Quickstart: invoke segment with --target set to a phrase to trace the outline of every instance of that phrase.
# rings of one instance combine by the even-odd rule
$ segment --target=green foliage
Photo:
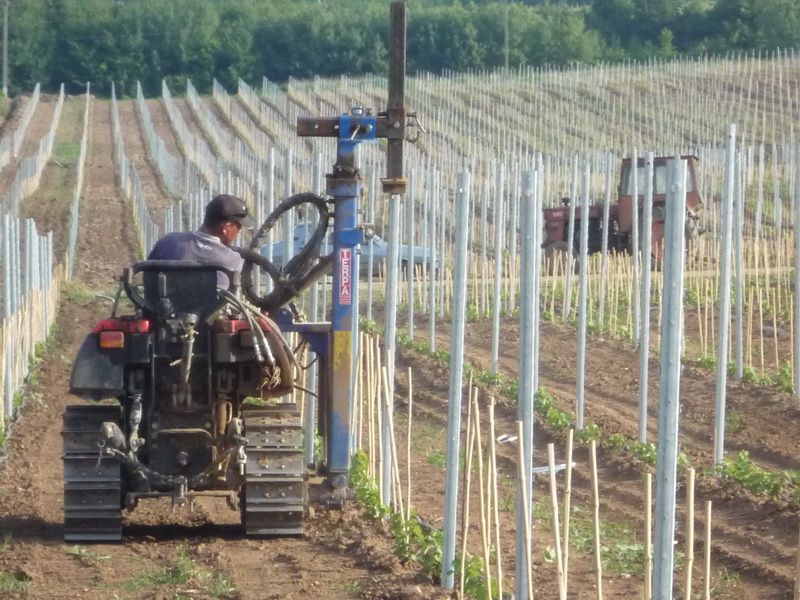
[[[780,390],[789,393],[794,393],[794,384],[792,376],[792,371],[790,363],[786,361],[783,365],[777,376],[776,384]]]
[[[95,295],[93,291],[81,283],[75,280],[68,280],[70,281],[65,281],[62,287],[62,294],[65,301],[78,304],[85,306],[94,300]]]
[[[572,427],[572,415],[555,407],[555,400],[553,396],[543,388],[540,388],[536,394],[534,407],[541,420],[549,427],[557,431],[566,431]]]
[[[360,450],[352,457],[350,475],[350,483],[357,500],[370,520],[387,519],[395,541],[395,555],[403,562],[413,562],[419,565],[426,574],[435,580],[441,575],[442,564],[443,532],[439,529],[424,527],[415,514],[407,521],[402,514],[394,512],[381,504],[379,491],[375,482],[367,476],[368,456]],[[488,600],[485,590],[483,566],[481,559],[467,554],[465,558],[465,578],[464,597],[479,600]],[[461,557],[456,557],[456,572],[460,573]]]
[[[184,548],[179,555],[176,561],[171,565],[151,571],[146,571],[139,574],[123,583],[123,589],[129,592],[133,592],[160,585],[183,585],[189,582],[195,572],[195,565]]]
[[[607,439],[607,443],[608,447],[615,451],[620,451],[626,448],[628,444],[627,438],[623,435],[619,433],[615,433],[610,435]]]
[[[444,452],[436,450],[430,449],[426,454],[426,460],[429,465],[434,467],[441,468],[446,468],[446,456]]]
[[[80,152],[80,144],[72,142],[58,142],[54,144],[52,158],[53,160],[65,166],[78,164],[77,162]]]
[[[30,584],[30,578],[26,575],[20,572],[12,574],[0,572],[0,593],[25,593]]]
[[[575,441],[579,444],[586,445],[593,441],[599,442],[602,433],[599,426],[593,421],[584,424],[584,428],[576,432],[575,437]]]
[[[263,74],[273,81],[345,74],[386,73],[388,66],[388,13],[385,0],[273,0],[267,3],[250,0],[191,0],[116,2],[105,0],[53,0],[46,2],[11,2],[10,15],[11,94],[29,92],[38,80],[51,92],[63,81],[69,93],[79,92],[87,80],[99,94],[108,94],[113,80],[120,94],[133,95],[137,78],[148,95],[158,95],[162,78],[180,94],[190,79],[201,92],[209,92],[214,76],[229,89],[235,89],[239,78],[257,86]],[[565,65],[657,56],[667,58],[677,54],[701,54],[710,50],[794,48],[800,43],[800,4],[792,0],[594,0],[590,7],[561,2],[479,2],[411,0],[408,27],[408,71],[431,72],[477,70],[501,67],[505,61],[504,27],[508,13],[509,65]]]
[[[71,557],[84,566],[90,566],[94,565],[100,561],[104,561],[112,559],[109,555],[104,555],[91,551],[84,546],[78,545],[74,545],[67,548],[66,551],[67,555]]]
[[[376,335],[380,333],[379,327],[376,321],[368,319],[363,316],[359,318],[359,328],[362,332],[374,335]]]
[[[724,458],[722,464],[717,467],[718,475],[725,481],[736,484],[750,491],[758,496],[776,499],[781,495],[784,485],[789,480],[784,472],[771,472],[755,465],[751,460],[747,451],[741,450],[733,460],[729,457]]]
[[[389,514],[389,509],[382,504],[380,498],[380,491],[376,483],[367,476],[368,457],[365,453],[360,451],[354,455],[351,462],[350,479],[350,484],[357,499],[369,518],[374,519],[383,518]]]
[[[642,442],[634,441],[630,446],[632,455],[635,459],[648,466],[655,467],[657,459],[657,449],[654,443],[650,442]]]

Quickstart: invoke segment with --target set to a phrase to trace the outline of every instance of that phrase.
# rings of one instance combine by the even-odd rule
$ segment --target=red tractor
[[[632,159],[627,158],[622,161],[619,181],[617,202],[610,206],[609,213],[607,250],[632,253],[633,199]],[[651,255],[657,260],[661,259],[666,211],[665,206],[667,194],[667,162],[671,157],[655,157],[654,162]],[[564,198],[562,207],[544,209],[545,235],[543,247],[546,258],[551,261],[559,252],[567,252],[569,241],[570,198]],[[680,157],[687,161],[688,172],[686,194],[686,206],[687,210],[686,229],[687,240],[696,237],[700,231],[699,224],[699,213],[703,204],[697,185],[696,172],[697,157],[689,155]],[[588,248],[589,254],[601,251],[603,242],[603,204],[594,204],[589,207]],[[639,239],[642,240],[641,230],[645,185],[645,158],[640,158],[637,163],[638,201],[640,232]],[[582,207],[576,204],[575,212],[572,256],[577,257],[580,251],[580,238]]]

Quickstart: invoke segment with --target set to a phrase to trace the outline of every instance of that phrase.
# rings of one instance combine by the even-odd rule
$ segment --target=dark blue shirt
[[[192,232],[175,232],[167,234],[156,243],[148,256],[148,260],[188,260],[206,264],[210,263],[219,264],[233,271],[241,272],[243,261],[240,255],[225,245],[215,236],[199,231]],[[229,283],[227,275],[221,272],[217,272],[217,284],[220,289],[228,289]]]

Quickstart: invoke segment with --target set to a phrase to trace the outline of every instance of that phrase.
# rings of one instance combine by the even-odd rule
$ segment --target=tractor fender
[[[73,364],[70,382],[70,392],[85,399],[96,400],[117,397],[123,393],[124,383],[124,371],[127,355],[126,348],[114,349],[100,349],[98,339],[98,333],[90,333],[85,339]]]

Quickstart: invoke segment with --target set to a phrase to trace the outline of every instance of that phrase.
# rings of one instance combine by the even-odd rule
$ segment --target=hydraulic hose
[[[330,213],[327,201],[322,197],[312,193],[298,193],[284,200],[275,208],[255,234],[248,249],[242,248],[233,248],[245,259],[242,271],[242,291],[249,302],[261,309],[271,312],[285,305],[298,296],[314,281],[323,275],[332,267],[332,256],[319,258],[319,251],[326,235]],[[318,221],[313,233],[299,253],[288,261],[289,248],[284,249],[284,266],[278,267],[257,251],[266,243],[268,234],[283,214],[303,204],[310,204],[318,210]],[[273,281],[273,290],[262,296],[254,285],[253,269],[254,265],[265,271]]]

